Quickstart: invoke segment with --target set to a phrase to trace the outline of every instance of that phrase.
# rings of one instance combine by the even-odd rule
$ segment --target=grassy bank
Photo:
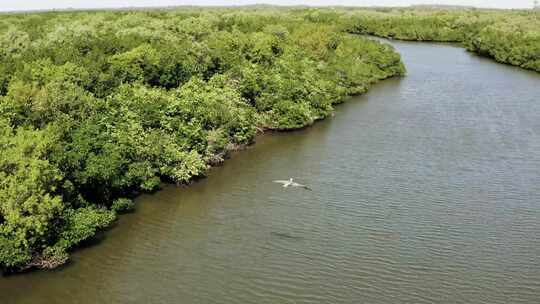
[[[355,33],[369,34],[387,38],[418,41],[460,42],[470,51],[492,58],[499,62],[513,65],[540,72],[540,10],[489,10],[467,9],[442,10],[441,9],[411,9],[354,10],[350,12],[343,12],[341,19],[347,29]]]
[[[75,12],[2,15],[0,25],[0,268],[6,272],[30,267],[53,268],[65,262],[72,248],[112,223],[118,214],[133,209],[132,199],[137,193],[157,190],[161,182],[188,183],[193,177],[202,176],[211,164],[219,163],[229,149],[252,142],[258,128],[287,130],[303,127],[330,114],[334,105],[343,101],[346,96],[365,92],[376,81],[405,73],[399,55],[389,46],[345,34],[340,23],[314,18],[311,11],[265,10],[210,10],[193,9],[158,11]]]

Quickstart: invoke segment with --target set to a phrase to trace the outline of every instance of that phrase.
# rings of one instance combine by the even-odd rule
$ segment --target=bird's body
[[[275,183],[279,183],[282,184],[284,188],[291,187],[299,187],[303,188],[307,190],[312,190],[312,189],[305,185],[297,183],[293,181],[293,178],[288,179],[290,180],[274,180]]]

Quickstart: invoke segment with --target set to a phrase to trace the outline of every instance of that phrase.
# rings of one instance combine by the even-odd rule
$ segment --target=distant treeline
[[[334,105],[343,101],[346,96],[364,92],[376,81],[405,73],[400,57],[390,46],[345,33],[341,21],[316,17],[317,10],[212,10],[190,9],[167,11],[70,12],[2,15],[0,22],[0,270],[9,271],[32,267],[51,268],[66,262],[70,249],[112,223],[117,213],[132,210],[132,199],[137,193],[158,189],[161,182],[187,183],[194,177],[204,175],[209,166],[222,161],[228,150],[252,142],[258,129],[286,130],[304,127],[330,114]]]
[[[349,24],[344,26],[353,33],[369,34],[394,39],[422,41],[460,42],[470,51],[492,58],[499,62],[505,63],[540,72],[540,10],[521,10],[517,11],[468,9],[458,10],[410,9],[382,9],[380,10],[353,10],[342,16]]]

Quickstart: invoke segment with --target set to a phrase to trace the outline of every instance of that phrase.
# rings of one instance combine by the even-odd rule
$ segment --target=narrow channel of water
[[[136,213],[123,216],[98,244],[75,252],[71,265],[55,271],[0,277],[0,303],[258,303],[537,303],[540,298],[540,75],[478,57],[452,45],[393,42],[408,67],[408,77],[387,80],[373,87],[368,94],[355,98],[337,109],[336,116],[303,131],[262,136],[249,150],[237,153],[221,167],[213,169],[208,177],[187,188],[167,187],[157,194],[140,196]],[[284,189],[270,181],[291,177],[311,186],[314,190]]]

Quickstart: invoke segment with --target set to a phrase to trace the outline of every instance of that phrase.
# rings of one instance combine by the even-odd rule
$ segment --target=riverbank
[[[423,41],[464,41],[471,50],[520,67],[540,71],[537,12],[472,10],[447,11],[394,9],[375,10],[250,8],[242,9],[211,9],[193,8],[179,10],[58,12],[3,16],[0,26],[0,146],[4,152],[0,158],[0,270],[11,271],[30,265],[58,265],[68,260],[71,249],[113,223],[118,214],[133,208],[132,199],[140,194],[156,191],[163,182],[184,184],[205,175],[209,166],[220,163],[229,149],[252,143],[258,129],[287,130],[301,129],[332,114],[334,106],[350,96],[366,92],[371,85],[383,79],[404,74],[405,70],[399,54],[389,45],[366,40],[346,33],[357,33]]]
[[[137,212],[121,216],[116,225],[93,245],[71,253],[71,264],[54,271],[35,271],[21,275],[0,277],[1,303],[36,304],[154,303],[157,299],[165,303],[241,303],[245,304],[312,303],[352,304],[360,299],[371,304],[407,303],[478,304],[534,303],[540,298],[538,253],[540,249],[540,190],[540,164],[538,123],[540,119],[540,75],[479,57],[453,45],[391,41],[407,66],[407,77],[398,77],[379,82],[367,92],[335,108],[335,115],[300,132],[270,133],[257,137],[256,144],[230,157],[223,165],[210,169],[208,176],[187,187],[165,185],[161,191],[136,197]],[[271,181],[291,177],[314,190],[284,189]]]
[[[451,10],[408,8],[398,9],[353,11],[345,15],[348,19],[343,26],[353,33],[374,35],[380,37],[408,41],[447,42],[459,42],[466,49],[479,55],[491,58],[498,62],[540,72],[540,10],[495,10],[465,9]]]
[[[278,10],[244,11],[246,10],[198,10],[117,12],[76,12],[17,15],[6,15],[0,25],[0,122],[2,155],[0,159],[0,269],[7,271],[25,269],[29,266],[52,268],[67,262],[71,249],[113,223],[119,214],[133,208],[132,199],[141,193],[156,191],[162,182],[184,184],[204,175],[209,167],[222,161],[228,150],[252,143],[258,128],[289,130],[302,128],[331,114],[334,106],[349,96],[365,92],[373,83],[406,72],[399,56],[390,46],[343,33],[340,28],[322,22],[297,19],[293,12]]]

